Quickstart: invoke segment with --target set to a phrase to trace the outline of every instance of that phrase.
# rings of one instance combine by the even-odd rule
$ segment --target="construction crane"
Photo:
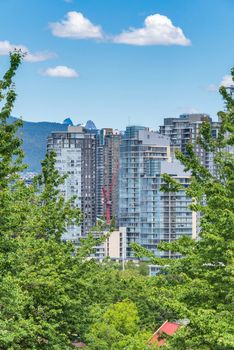
[[[117,159],[116,167],[114,172],[112,176],[112,180],[110,184],[111,185],[107,187],[109,188],[103,187],[102,186],[102,191],[104,200],[104,204],[105,212],[104,212],[107,225],[110,225],[111,223],[111,211],[112,201],[111,199],[112,195],[114,186],[115,188],[118,173],[119,167],[119,162]]]

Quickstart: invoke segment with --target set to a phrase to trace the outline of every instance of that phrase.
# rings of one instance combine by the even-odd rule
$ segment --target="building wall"
[[[197,214],[189,209],[189,205],[191,204],[191,198],[188,197],[185,192],[189,185],[190,181],[190,174],[184,172],[184,167],[180,162],[176,161],[172,162],[167,162],[165,161],[161,163],[161,174],[166,173],[168,174],[178,182],[181,184],[181,188],[177,193],[171,192],[160,192],[161,200],[161,215],[163,222],[163,228],[162,233],[161,240],[166,242],[170,242],[182,236],[187,236],[195,238],[197,237]],[[159,254],[163,257],[179,257],[178,253],[166,252],[162,252]],[[162,184],[163,182],[162,178],[161,180]]]
[[[169,137],[170,138],[171,146],[179,149],[182,153],[186,154],[186,147],[188,143],[192,143],[194,146],[194,150],[196,154],[201,160],[201,164],[205,166],[213,174],[215,174],[213,159],[213,154],[203,149],[200,145],[196,144],[196,140],[199,135],[201,126],[204,121],[209,122],[211,126],[212,137],[216,138],[217,137],[220,124],[219,122],[213,122],[209,115],[205,114],[184,114],[177,118],[164,118],[164,125],[160,125],[160,133]]]
[[[110,128],[100,129],[97,142],[97,190],[96,188],[97,193],[96,197],[97,203],[97,217],[105,217],[105,207],[103,193],[102,189],[104,188],[110,195],[110,207],[111,217],[116,218],[118,214],[118,182],[119,160],[120,147],[121,139],[121,135],[116,131]]]
[[[170,253],[162,253],[158,251],[157,246],[159,242],[173,240],[184,234],[192,235],[192,213],[188,207],[190,199],[185,196],[185,191],[181,190],[179,194],[167,193],[161,193],[160,188],[162,181],[162,174],[165,172],[173,176],[177,177],[180,182],[187,187],[190,176],[184,173],[177,163],[171,163],[170,144],[170,139],[146,128],[133,126],[127,128],[120,149],[119,197],[119,225],[126,227],[127,231],[126,235],[127,243],[127,257],[133,257],[133,253],[131,250],[130,243],[135,242],[152,251],[158,256],[167,255]]]
[[[122,261],[126,259],[126,228],[122,227],[120,227],[120,228],[113,231],[107,231],[109,230],[102,231],[98,231],[92,232],[92,233],[95,238],[99,238],[103,236],[106,236],[106,240],[104,240],[104,242],[100,244],[95,247],[95,252],[90,256],[92,257],[100,261],[101,261],[106,258],[109,258],[114,261],[119,262],[124,262]]]
[[[120,156],[120,176],[119,225],[127,227],[127,257],[133,257],[133,252],[131,251],[130,244],[135,242],[151,250],[156,250],[157,232],[156,227],[160,214],[156,209],[160,200],[158,188],[159,184],[160,162],[168,157],[169,148],[169,140],[155,132],[148,131],[149,129],[142,127],[127,127],[121,147]]]
[[[104,244],[105,257],[108,257],[114,260],[119,261],[125,259],[126,257],[125,245],[126,241],[126,228],[121,227],[123,228],[119,228],[119,230],[116,230],[110,233],[109,237],[107,239]]]
[[[61,193],[63,193],[66,199],[70,199],[74,196],[73,204],[82,210],[82,219],[81,226],[72,225],[68,227],[67,232],[63,234],[63,239],[72,241],[77,244],[79,243],[79,238],[86,235],[96,222],[96,208],[95,204],[96,200],[96,141],[95,135],[87,133],[83,127],[69,127],[67,132],[53,132],[48,139],[48,150],[54,150],[56,153],[56,164],[55,166],[61,175],[67,174],[65,181],[60,187]]]

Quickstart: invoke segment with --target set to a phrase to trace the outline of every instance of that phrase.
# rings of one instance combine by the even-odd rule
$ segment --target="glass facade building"
[[[73,202],[74,206],[80,208],[82,213],[81,226],[72,225],[68,227],[67,232],[63,234],[63,239],[72,241],[77,244],[79,244],[79,238],[83,236],[84,237],[96,223],[96,139],[96,135],[93,133],[89,133],[83,126],[68,126],[68,131],[60,132],[53,132],[48,139],[47,147],[49,152],[52,150],[56,152],[56,162],[55,166],[61,175],[68,175],[64,182],[59,188],[67,200],[75,196]]]
[[[118,131],[111,128],[104,128],[99,131],[97,137],[96,164],[97,179],[96,184],[96,195],[97,217],[101,218],[105,216],[105,202],[103,194],[103,190],[104,188],[109,197],[110,210],[110,214],[111,218],[116,218],[118,214],[118,175],[119,167],[120,147],[122,136]]]
[[[220,125],[220,122],[213,122],[211,118],[208,114],[184,114],[177,118],[164,118],[164,124],[160,126],[160,132],[161,134],[169,137],[170,139],[171,146],[179,149],[182,153],[186,154],[186,147],[188,143],[194,144],[194,150],[196,154],[199,158],[202,164],[213,174],[215,174],[215,170],[213,160],[213,156],[212,152],[209,152],[204,149],[198,144],[196,142],[197,137],[198,137],[200,132],[200,128],[203,122],[209,122],[211,126],[211,136],[216,139]]]
[[[183,170],[178,162],[171,163],[171,155],[170,138],[144,127],[138,126],[127,127],[120,148],[119,194],[119,226],[126,227],[126,252],[128,259],[134,256],[130,246],[133,241],[152,251],[158,256],[172,256],[171,252],[165,252],[161,253],[157,248],[158,243],[162,241],[168,242],[177,238],[182,234],[193,235],[194,223],[193,213],[188,208],[189,200],[182,189],[179,194],[167,193],[162,193],[160,189],[162,182],[162,173],[168,173],[177,178],[186,187],[188,184],[190,176],[184,173]]]

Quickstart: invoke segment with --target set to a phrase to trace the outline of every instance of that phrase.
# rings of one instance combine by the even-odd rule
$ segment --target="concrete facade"
[[[97,141],[97,179],[96,183],[97,185],[96,192],[97,214],[98,217],[105,217],[105,206],[103,192],[103,188],[109,193],[110,211],[111,218],[117,218],[118,214],[118,174],[119,168],[120,146],[122,137],[118,130],[114,130],[111,128],[104,128],[99,131]]]
[[[75,127],[70,125],[67,132],[53,132],[48,139],[48,151],[53,150],[56,152],[56,168],[61,175],[67,174],[68,175],[63,185],[61,185],[61,191],[64,195],[66,199],[70,199],[74,196],[76,196],[73,202],[73,204],[81,209],[82,213],[82,219],[81,226],[78,227],[74,225],[69,226],[67,232],[64,234],[63,239],[72,241],[77,244],[79,243],[79,238],[84,237],[95,224],[96,222],[96,140],[96,136],[87,132],[82,126]]]
[[[191,210],[187,208],[191,200],[186,196],[183,188],[178,194],[170,193],[162,193],[160,189],[162,182],[162,173],[168,173],[179,180],[185,189],[188,185],[190,176],[184,173],[182,168],[178,162],[171,163],[170,142],[170,138],[144,127],[134,126],[127,127],[123,139],[120,149],[119,197],[119,226],[126,227],[126,250],[127,258],[132,258],[134,255],[130,246],[133,241],[152,251],[157,256],[170,257],[174,256],[169,252],[159,252],[157,245],[162,241],[169,242],[185,234],[191,236],[193,235],[193,216]]]
[[[188,143],[192,143],[194,146],[194,150],[196,154],[201,160],[201,164],[205,166],[212,174],[216,172],[215,171],[213,161],[213,154],[203,149],[200,145],[196,144],[196,140],[199,135],[201,124],[206,121],[210,123],[212,136],[213,138],[217,137],[220,124],[219,122],[213,122],[211,118],[208,114],[184,114],[177,118],[164,118],[164,124],[160,126],[160,134],[170,137],[170,142],[172,147],[178,148],[182,153],[186,154],[186,147]]]

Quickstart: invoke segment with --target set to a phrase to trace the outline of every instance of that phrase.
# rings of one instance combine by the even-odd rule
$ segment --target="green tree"
[[[212,138],[210,123],[203,123],[197,143],[207,151],[213,152],[216,174],[211,174],[200,162],[193,151],[193,145],[189,144],[187,148],[187,156],[177,151],[177,157],[192,175],[191,183],[186,193],[193,199],[191,209],[201,214],[199,240],[194,240],[184,237],[170,244],[162,243],[160,249],[182,253],[183,257],[177,260],[157,259],[140,247],[134,246],[138,255],[147,255],[152,258],[153,262],[163,266],[166,274],[158,277],[157,282],[157,289],[160,294],[162,307],[168,312],[171,320],[187,319],[188,324],[180,329],[175,336],[169,339],[165,348],[181,350],[191,349],[212,350],[229,350],[234,349],[233,294],[234,287],[233,270],[234,194],[234,157],[233,153],[234,139],[234,101],[225,88],[221,87],[220,91],[226,104],[226,110],[219,113],[221,125],[217,139]],[[162,188],[168,192],[172,186],[175,190],[178,184],[166,175],[164,179],[167,185]],[[234,79],[234,68],[231,73]]]
[[[13,350],[20,349],[71,349],[72,339],[81,337],[86,329],[87,321],[87,302],[93,286],[89,283],[89,275],[95,274],[98,266],[95,262],[85,259],[95,241],[90,237],[77,254],[72,244],[66,243],[61,240],[61,236],[65,231],[68,224],[74,221],[79,222],[80,218],[80,210],[72,206],[72,199],[66,202],[59,191],[59,187],[63,180],[54,167],[56,156],[52,153],[48,154],[42,164],[42,173],[35,181],[34,186],[26,186],[17,173],[25,168],[22,164],[23,154],[21,147],[21,140],[15,135],[22,122],[18,121],[12,124],[8,124],[8,118],[11,113],[16,96],[12,80],[23,57],[20,52],[13,52],[10,56],[10,67],[0,82],[0,98],[3,106],[0,113],[0,286],[0,348]]]
[[[137,308],[140,321],[140,326],[154,332],[168,316],[168,315],[162,307],[160,300],[160,296],[156,287],[155,278],[140,275],[136,270],[128,270],[122,271],[118,270],[118,265],[113,264],[108,261],[104,261],[99,266],[95,274],[92,270],[86,273],[86,282],[91,286],[93,286],[91,291],[89,291],[89,302],[86,309],[86,312],[89,316],[88,321],[89,325],[96,321],[92,311],[94,305],[97,305],[101,310],[105,310],[109,305],[117,303],[127,299],[135,304]]]
[[[139,261],[140,262],[136,263],[132,261],[129,261],[125,263],[125,270],[128,270],[138,272],[140,275],[147,276],[149,275],[149,267],[147,262],[143,262]],[[120,269],[122,269],[122,266],[120,266]]]
[[[0,103],[3,104],[0,111],[0,137],[1,141],[0,148],[0,190],[4,189],[15,177],[18,172],[24,169],[24,166],[22,165],[23,153],[20,147],[21,143],[20,139],[16,136],[16,132],[22,124],[20,120],[17,120],[11,124],[8,124],[8,118],[11,114],[14,104],[16,97],[16,93],[14,87],[13,78],[21,62],[23,55],[19,52],[15,52],[10,55],[10,67],[4,75],[2,80],[0,80]]]
[[[114,304],[110,305],[91,327],[86,337],[88,345],[88,349],[93,350],[120,350],[124,349],[129,350],[142,350],[151,349],[147,342],[151,333],[146,332],[139,327],[140,321],[136,305],[132,302],[125,300]],[[95,314],[97,314],[97,310],[95,309]]]

